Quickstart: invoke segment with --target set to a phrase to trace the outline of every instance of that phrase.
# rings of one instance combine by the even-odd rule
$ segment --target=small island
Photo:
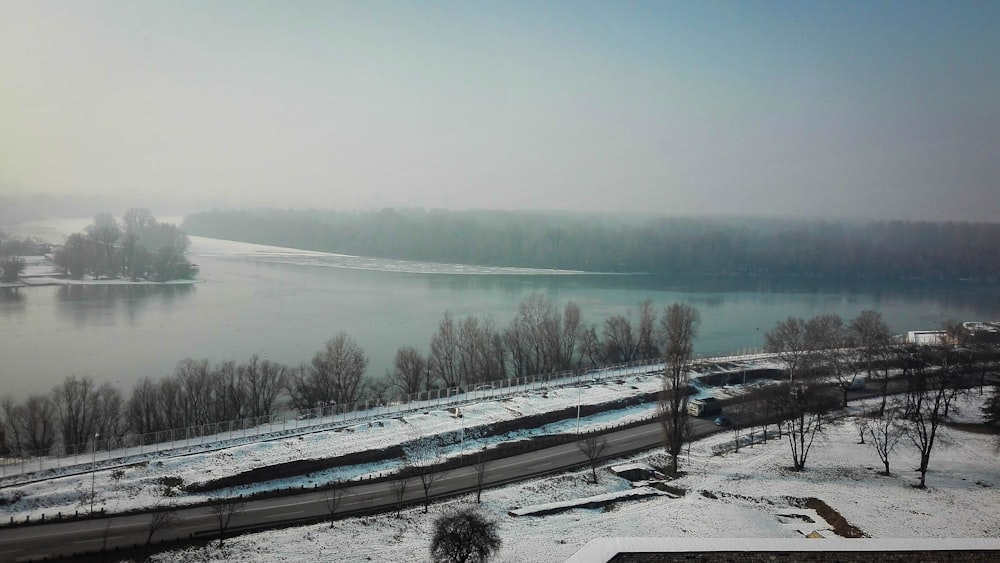
[[[120,221],[109,213],[99,213],[84,231],[68,235],[62,245],[54,245],[35,238],[19,238],[0,233],[0,288],[55,285],[170,284],[193,284],[199,268],[185,257],[190,241],[185,233],[172,224],[158,222],[148,209],[128,209]]]

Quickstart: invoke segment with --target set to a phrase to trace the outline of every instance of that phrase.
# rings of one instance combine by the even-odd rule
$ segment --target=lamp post
[[[578,397],[577,420],[577,427],[576,432],[578,436],[580,433],[580,418],[582,398],[582,376],[581,379],[580,384],[578,388]]]
[[[464,414],[460,408],[456,408],[457,414],[461,421],[461,456],[465,457],[464,456],[464,440],[465,436],[464,427]]]
[[[92,469],[92,483],[90,499],[90,513],[93,514],[93,509],[95,493],[96,469],[96,453],[97,441],[100,435],[99,433],[95,433],[94,438],[93,448]]]

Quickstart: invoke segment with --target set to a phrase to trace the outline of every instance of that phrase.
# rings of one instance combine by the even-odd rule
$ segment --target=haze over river
[[[674,301],[684,301],[700,309],[703,324],[695,346],[697,354],[715,355],[763,345],[763,333],[784,317],[836,313],[848,319],[867,308],[879,310],[894,331],[937,328],[943,320],[1000,320],[1000,288],[989,284],[908,282],[904,283],[702,279],[686,280],[661,276],[558,273],[357,258],[193,237],[189,257],[200,266],[199,283],[188,285],[98,285],[33,287],[0,291],[0,395],[45,392],[70,374],[90,375],[99,381],[112,381],[128,391],[139,377],[167,375],[185,357],[214,361],[247,359],[254,354],[291,365],[306,361],[340,330],[346,332],[363,347],[371,360],[367,375],[380,375],[390,368],[396,349],[407,344],[425,352],[445,309],[457,317],[491,315],[501,328],[514,316],[520,299],[533,292],[545,292],[560,309],[570,299],[580,304],[585,322],[601,328],[604,319],[650,298],[659,308]],[[81,230],[90,220],[55,220],[4,227],[13,233],[32,234],[60,243],[64,234]]]

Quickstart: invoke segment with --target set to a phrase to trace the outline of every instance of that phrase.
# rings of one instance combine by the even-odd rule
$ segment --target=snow
[[[175,280],[164,282],[157,282],[145,280],[135,281],[123,278],[105,279],[97,279],[90,276],[85,276],[81,279],[64,278],[61,273],[53,264],[49,256],[26,256],[25,261],[25,267],[18,282],[0,284],[4,288],[29,287],[61,285],[68,286],[85,285],[89,286],[100,285],[148,285],[189,284],[198,283],[198,280]]]
[[[123,465],[112,460],[110,467],[97,456],[98,470],[92,474],[90,460],[87,455],[80,456],[81,465],[54,471],[73,474],[5,488],[7,495],[21,497],[5,507],[5,513],[19,520],[29,517],[34,521],[44,514],[69,513],[89,506],[91,478],[95,481],[97,507],[109,512],[125,511],[151,505],[163,497],[163,478],[179,479],[186,484],[219,478],[258,468],[296,460],[326,458],[402,444],[416,435],[438,435],[446,437],[445,456],[461,455],[463,444],[466,451],[540,435],[578,432],[576,418],[559,421],[533,429],[513,432],[500,436],[480,437],[479,427],[522,417],[572,408],[579,404],[596,404],[621,400],[660,389],[658,376],[641,373],[651,368],[633,368],[635,374],[579,387],[540,389],[505,398],[484,399],[461,406],[462,417],[454,416],[447,405],[368,422],[354,423],[340,429],[308,430],[303,434],[251,441],[207,451],[208,446],[194,445],[173,450],[169,455],[151,454],[130,457],[141,462]],[[227,491],[243,494],[373,476],[399,469],[399,459],[382,462],[335,468],[298,477],[261,482]],[[649,403],[583,417],[579,420],[579,431],[587,431],[649,418],[655,415],[657,405]],[[173,491],[175,504],[181,505],[205,501],[209,496]]]
[[[573,270],[541,269],[509,267],[498,267],[426,262],[367,257],[305,250],[194,236],[190,236],[191,247],[188,253],[194,256],[229,258],[250,258],[257,261],[303,266],[420,274],[444,274],[465,275],[488,274],[538,275],[557,275],[580,274],[585,272]]]
[[[526,507],[515,508],[509,511],[510,516],[526,516],[557,512],[563,510],[574,508],[593,503],[608,503],[617,501],[661,495],[673,496],[648,486],[579,498],[571,500],[538,504]]]
[[[828,539],[820,542],[784,539],[728,538],[703,539],[693,538],[654,538],[620,537],[616,538],[598,538],[588,543],[586,547],[565,562],[568,563],[603,563],[619,552],[640,553],[686,553],[712,551],[717,552],[769,552],[810,552],[814,551],[833,552],[839,551],[870,552],[899,552],[933,550],[1000,550],[1000,541],[993,539],[953,539],[949,540],[916,538],[904,539]]]
[[[831,526],[814,511],[791,503],[790,498],[816,497],[824,501],[870,537],[997,537],[1000,533],[1000,476],[996,470],[995,436],[944,426],[931,458],[927,490],[915,490],[917,455],[904,445],[891,460],[892,476],[880,476],[881,464],[873,450],[859,443],[852,417],[876,403],[852,404],[847,416],[825,426],[826,434],[816,441],[804,472],[791,472],[787,443],[778,439],[731,452],[733,432],[722,432],[694,443],[681,463],[686,475],[670,484],[688,491],[682,498],[624,499],[649,482],[631,483],[610,471],[665,466],[665,457],[657,452],[611,461],[600,469],[600,484],[591,484],[589,468],[485,491],[483,509],[498,521],[505,542],[500,561],[564,561],[594,537],[743,537],[794,538],[812,534],[832,536]],[[125,467],[99,469],[93,476],[97,492],[96,507],[112,513],[157,504],[168,492],[174,505],[204,501],[208,495],[185,494],[164,484],[165,477],[190,483],[293,460],[334,456],[403,442],[409,435],[448,435],[455,442],[445,448],[447,455],[458,455],[463,431],[466,450],[547,433],[577,432],[577,420],[568,419],[536,429],[492,438],[478,438],[476,427],[525,415],[621,399],[659,389],[659,377],[635,374],[583,386],[530,391],[515,397],[477,400],[462,406],[462,417],[455,417],[447,405],[370,423],[353,423],[340,430],[325,430],[200,452],[194,447]],[[324,558],[343,560],[409,560],[426,551],[433,516],[450,506],[471,502],[467,497],[436,504],[428,516],[416,509],[405,511],[401,520],[385,515],[339,520],[331,527],[325,523],[234,538],[223,552],[211,547],[161,555],[159,560],[311,561]],[[12,501],[4,507],[4,519],[88,510],[92,473],[87,472],[6,488],[0,494]],[[244,493],[355,478],[396,470],[398,461],[391,461],[333,469],[301,477],[260,483],[230,491]],[[586,430],[654,416],[656,405],[646,404],[582,418],[579,427]],[[974,389],[957,401],[950,414],[952,423],[977,423],[983,398]],[[558,506],[568,510],[547,516],[509,517],[510,510]],[[617,500],[603,509],[568,508],[596,499]],[[729,386],[715,395],[740,393],[740,386]],[[336,550],[350,544],[350,551]]]
[[[787,442],[776,440],[723,455],[712,455],[713,448],[730,439],[731,433],[720,433],[692,444],[690,455],[681,461],[686,474],[670,484],[688,490],[681,498],[654,497],[618,503],[599,510],[574,509],[542,517],[507,515],[512,508],[550,503],[573,503],[585,498],[632,490],[631,484],[607,471],[607,467],[633,463],[662,466],[666,458],[656,452],[610,462],[600,471],[601,483],[590,484],[588,468],[484,491],[482,510],[497,521],[504,544],[497,561],[565,561],[594,538],[630,538],[606,540],[621,545],[663,546],[666,537],[672,545],[714,546],[721,551],[732,545],[776,549],[788,544],[802,550],[833,549],[849,540],[832,539],[790,542],[813,530],[830,537],[832,527],[813,510],[795,507],[788,499],[812,497],[821,499],[869,537],[883,540],[853,540],[850,545],[863,549],[897,550],[921,545],[921,538],[998,538],[1000,532],[1000,475],[996,470],[995,436],[942,427],[940,431],[945,440],[934,448],[926,490],[914,489],[917,456],[912,448],[903,448],[891,460],[892,476],[880,476],[880,462],[869,446],[860,444],[850,415],[828,425],[801,472],[791,471]],[[427,516],[418,507],[404,511],[401,518],[379,515],[246,535],[230,540],[222,551],[213,545],[160,554],[154,559],[161,562],[200,561],[396,561],[420,559],[427,553],[434,518],[450,507],[474,503],[473,495],[434,504]],[[996,539],[983,541],[925,540],[932,547],[984,545],[996,549]],[[972,413],[982,402],[975,393],[960,400],[958,413]],[[692,538],[759,538],[755,539],[696,541]],[[809,516],[813,524],[793,515]]]

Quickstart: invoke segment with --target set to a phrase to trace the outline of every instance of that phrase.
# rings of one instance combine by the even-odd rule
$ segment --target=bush
[[[437,518],[434,524],[434,534],[430,549],[433,561],[445,563],[473,563],[489,561],[499,551],[501,544],[496,522],[491,520],[474,508],[468,507],[447,513]]]

